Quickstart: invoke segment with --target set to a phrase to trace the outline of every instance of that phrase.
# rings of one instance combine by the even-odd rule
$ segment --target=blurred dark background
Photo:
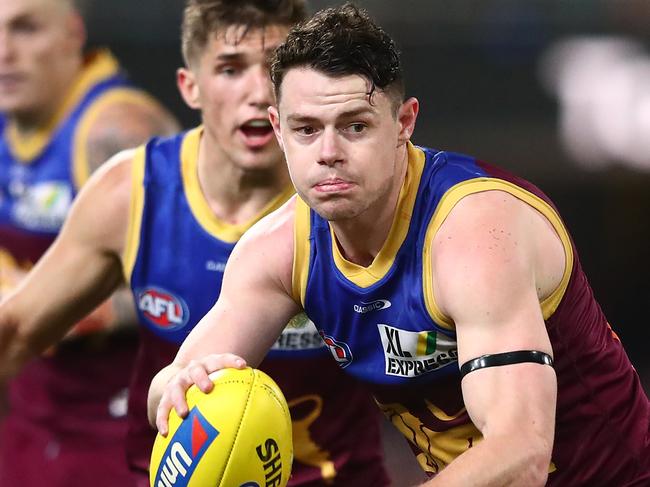
[[[650,357],[645,349],[650,340],[647,314],[650,292],[650,81],[650,2],[646,0],[479,0],[368,0],[359,2],[395,37],[402,52],[408,92],[421,101],[421,113],[414,141],[422,145],[468,153],[504,167],[532,180],[554,199],[576,241],[582,261],[596,295],[645,382],[646,390],[650,390]],[[183,0],[112,0],[108,2],[88,0],[87,18],[91,45],[109,45],[135,81],[161,99],[187,127],[197,123],[197,115],[185,107],[175,88],[175,69],[182,64],[178,36]],[[340,2],[310,1],[311,12]]]

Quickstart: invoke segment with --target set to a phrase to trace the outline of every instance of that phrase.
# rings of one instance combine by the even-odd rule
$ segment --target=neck
[[[227,154],[215,143],[205,129],[200,140],[198,159],[198,176],[203,194],[208,204],[216,216],[220,219],[231,224],[238,224],[246,222],[258,215],[261,210],[290,184],[290,180],[285,163],[281,161],[269,168],[256,170],[245,170],[233,164]]]
[[[395,177],[387,194],[379,198],[362,213],[354,218],[330,222],[335,234],[339,249],[346,260],[365,267],[370,266],[383,247],[390,233],[397,208],[400,192],[405,180],[408,163],[408,154],[406,143],[398,152]]]

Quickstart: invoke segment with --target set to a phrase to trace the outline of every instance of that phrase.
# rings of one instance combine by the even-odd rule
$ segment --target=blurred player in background
[[[410,143],[419,108],[416,98],[405,98],[399,56],[391,38],[358,8],[348,5],[323,11],[291,31],[285,43],[277,49],[272,69],[277,105],[269,110],[272,125],[283,149],[298,196],[252,228],[241,238],[228,263],[219,300],[184,342],[174,362],[153,379],[149,412],[165,435],[169,410],[187,414],[184,391],[195,382],[204,392],[213,388],[207,374],[222,367],[258,364],[289,318],[302,310],[319,326],[344,370],[372,387],[381,408],[412,444],[421,465],[433,477],[424,486],[477,486],[638,487],[650,485],[650,405],[634,368],[592,294],[567,231],[549,199],[535,185],[469,156],[416,147]]]
[[[178,129],[174,120],[157,102],[128,83],[111,54],[103,49],[83,54],[86,35],[81,15],[71,0],[0,0],[0,300],[6,298],[53,242],[60,229],[77,191],[99,164],[118,151],[139,144],[155,134],[170,133]],[[28,330],[38,320],[56,321],[63,312],[72,324],[83,315],[67,309],[47,310],[35,305],[24,310],[29,324],[17,331],[9,317],[0,313],[0,351],[7,353],[6,345],[14,340],[22,343],[19,354],[1,362],[2,385],[24,364],[23,370],[8,384],[7,409],[0,432],[0,486],[123,486],[128,474],[124,460],[126,424],[126,391],[137,344],[132,300],[125,289],[111,298],[69,332],[59,346],[44,350],[64,337],[62,328],[37,337]],[[36,302],[65,290],[57,274],[39,279]],[[105,281],[96,304],[108,297],[119,281]],[[71,255],[58,254],[61,265]],[[74,278],[83,279],[83,268]]]
[[[147,390],[155,373],[172,360],[185,337],[216,300],[227,259],[241,234],[258,220],[283,204],[294,193],[281,151],[276,141],[266,112],[273,99],[268,63],[275,47],[283,41],[291,25],[306,16],[304,0],[261,1],[189,0],[185,9],[182,32],[185,67],[178,71],[178,86],[188,106],[201,110],[203,125],[170,138],[156,138],[137,150],[121,153],[93,177],[74,204],[67,223],[50,252],[28,278],[23,287],[0,307],[0,319],[15,329],[16,334],[44,344],[70,327],[70,315],[83,315],[125,277],[133,290],[142,327],[141,344],[130,390],[128,460],[134,470],[141,473],[141,485],[148,485],[147,470],[155,432],[148,424],[146,410]],[[295,460],[290,486],[383,486],[389,484],[383,465],[379,413],[369,393],[340,370],[327,351],[337,345],[326,339],[327,346],[304,314],[293,317],[261,367],[279,383],[292,410]],[[25,339],[9,342],[1,362],[25,354]],[[44,294],[43,283],[55,278],[61,283],[59,292]],[[311,379],[318,371],[319,381]]]

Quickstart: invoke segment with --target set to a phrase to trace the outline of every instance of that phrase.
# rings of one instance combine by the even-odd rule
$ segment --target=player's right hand
[[[172,407],[181,418],[187,417],[189,410],[186,399],[186,392],[194,383],[203,393],[209,393],[213,387],[213,383],[209,376],[212,372],[226,368],[242,369],[246,367],[245,359],[233,354],[211,354],[197,360],[193,360],[184,366],[175,363],[164,369],[154,378],[149,395],[149,411],[155,410],[155,424],[161,436],[166,436],[168,432],[168,418]],[[162,391],[156,391],[159,382],[163,384]],[[162,374],[170,378],[165,382],[161,375]],[[156,397],[160,397],[158,404],[151,404],[156,401]]]

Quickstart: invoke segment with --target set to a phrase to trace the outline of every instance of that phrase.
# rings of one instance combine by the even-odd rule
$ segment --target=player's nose
[[[326,127],[321,135],[319,139],[319,164],[322,164],[330,166],[339,163],[343,161],[343,151],[335,129]]]

